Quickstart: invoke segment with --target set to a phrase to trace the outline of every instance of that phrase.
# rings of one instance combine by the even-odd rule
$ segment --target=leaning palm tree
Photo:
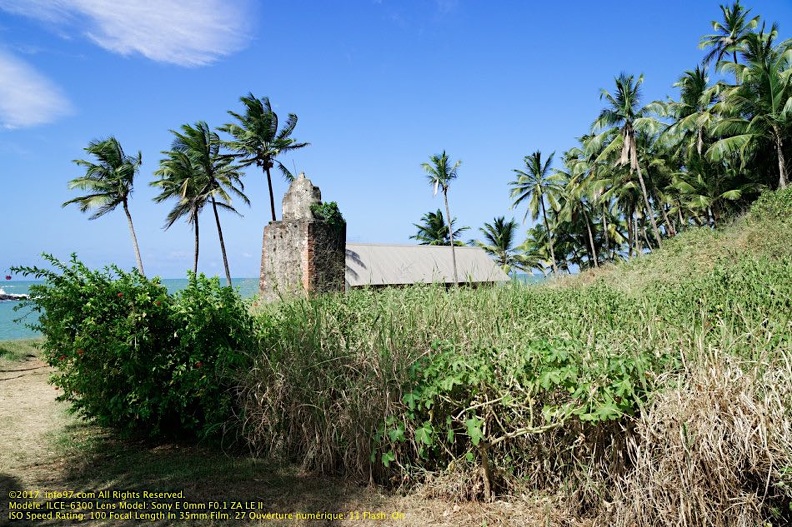
[[[529,156],[524,156],[525,170],[516,169],[512,170],[517,174],[517,179],[508,184],[512,187],[511,196],[513,200],[512,209],[528,199],[528,206],[523,221],[531,212],[532,220],[536,220],[541,212],[547,238],[547,244],[554,274],[558,269],[553,244],[553,239],[547,215],[545,200],[549,202],[553,210],[558,208],[557,197],[561,190],[558,176],[550,173],[550,166],[552,162],[554,153],[553,152],[543,164],[541,152],[537,151]]]
[[[232,205],[231,193],[249,204],[248,199],[243,192],[245,186],[241,183],[239,167],[233,164],[233,156],[220,153],[221,143],[218,135],[210,129],[205,122],[200,121],[194,125],[183,125],[181,132],[171,131],[175,136],[170,152],[164,152],[168,157],[165,161],[165,167],[172,159],[178,168],[185,171],[190,184],[182,184],[183,193],[179,203],[172,213],[189,214],[188,221],[195,215],[194,222],[197,237],[197,215],[205,203],[211,204],[216,223],[227,282],[231,286],[231,276],[218,211],[219,207],[239,214]]]
[[[413,224],[418,230],[416,235],[409,237],[418,241],[420,245],[441,245],[450,246],[452,237],[454,240],[454,245],[460,246],[465,244],[459,240],[462,232],[469,229],[469,227],[462,227],[458,229],[453,229],[457,218],[453,218],[450,224],[450,230],[440,209],[435,212],[427,212],[421,219],[421,224]]]
[[[86,169],[85,175],[69,181],[69,189],[88,190],[88,194],[67,201],[61,205],[66,206],[73,203],[78,205],[82,213],[97,207],[96,212],[89,217],[90,221],[96,219],[113,210],[120,204],[125,212],[132,239],[138,270],[144,275],[143,266],[138,243],[128,205],[129,198],[132,192],[134,178],[142,162],[142,156],[140,152],[135,156],[126,155],[117,139],[112,136],[103,140],[92,140],[84,150],[96,158],[97,163],[85,160],[74,160],[74,163]]]
[[[513,218],[507,222],[504,216],[494,217],[493,224],[485,223],[483,227],[479,229],[484,237],[484,241],[476,241],[476,245],[480,247],[492,257],[493,257],[498,265],[508,274],[512,268],[519,264],[518,252],[514,245],[518,224]]]
[[[637,132],[654,133],[660,125],[658,121],[647,116],[647,109],[640,106],[641,86],[643,79],[643,74],[636,79],[632,76],[622,73],[615,79],[617,88],[615,95],[603,89],[600,96],[608,102],[608,106],[602,110],[592,126],[593,131],[601,131],[600,136],[610,143],[602,151],[597,161],[603,161],[617,151],[621,151],[616,164],[620,166],[628,166],[631,173],[635,171],[638,177],[646,211],[651,223],[655,239],[658,247],[662,245],[660,233],[656,222],[654,209],[650,203],[648,193],[639,162]]]
[[[245,107],[245,114],[239,114],[232,111],[227,112],[239,122],[229,123],[218,129],[229,134],[234,138],[224,143],[226,147],[235,152],[243,167],[255,164],[263,170],[267,177],[272,221],[276,221],[275,202],[270,171],[275,165],[279,168],[287,181],[291,181],[295,178],[290,172],[277,158],[280,154],[305,147],[310,143],[299,142],[290,137],[296,126],[298,119],[295,114],[289,114],[285,124],[280,130],[278,116],[272,109],[269,98],[258,99],[251,93],[239,99]]]
[[[461,160],[452,165],[445,151],[438,155],[434,155],[430,157],[430,163],[423,163],[422,167],[426,173],[428,181],[433,187],[435,196],[439,190],[442,190],[444,199],[447,218],[452,218],[448,202],[448,190],[450,182],[456,178],[458,168],[461,164]],[[449,229],[449,236],[451,248],[454,277],[455,284],[459,284],[457,269],[453,231]]]

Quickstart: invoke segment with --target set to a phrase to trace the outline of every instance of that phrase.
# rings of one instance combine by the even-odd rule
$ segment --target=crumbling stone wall
[[[310,206],[321,202],[321,191],[301,174],[292,183],[283,199],[283,220],[271,222],[264,228],[260,282],[260,296],[264,302],[297,295],[344,290],[346,225],[333,225],[314,219]]]

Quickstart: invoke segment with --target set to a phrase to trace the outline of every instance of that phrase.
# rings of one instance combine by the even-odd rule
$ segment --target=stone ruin
[[[264,227],[260,282],[260,296],[263,301],[268,302],[292,296],[344,290],[345,284],[346,225],[332,225],[325,221],[315,219],[311,208],[312,204],[321,204],[321,190],[301,173],[291,184],[282,201],[282,221],[272,221]]]

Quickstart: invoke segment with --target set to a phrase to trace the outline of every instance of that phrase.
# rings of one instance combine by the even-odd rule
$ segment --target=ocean
[[[32,319],[35,315],[30,308],[13,309],[21,304],[17,301],[7,300],[9,301],[0,301],[0,341],[33,338],[41,335],[25,325],[36,321]],[[238,290],[242,298],[253,298],[258,291],[258,278],[239,278],[232,279],[233,287]],[[38,282],[21,280],[1,281],[0,286],[6,294],[28,294],[30,285]],[[188,279],[183,279],[161,279],[162,283],[172,293],[187,287]],[[226,283],[221,278],[221,284]],[[15,321],[22,318],[20,322]]]

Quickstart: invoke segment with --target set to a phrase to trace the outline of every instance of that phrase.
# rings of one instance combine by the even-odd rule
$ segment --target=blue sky
[[[142,152],[143,162],[130,206],[148,276],[183,277],[192,262],[192,234],[188,225],[180,222],[167,231],[161,229],[170,205],[151,202],[157,191],[148,185],[172,139],[171,129],[205,119],[213,128],[230,121],[227,110],[241,111],[240,95],[268,96],[279,116],[296,113],[300,120],[293,136],[312,145],[280,159],[289,167],[305,173],[321,189],[324,201],[337,201],[348,222],[349,242],[410,243],[422,214],[441,208],[420,166],[442,150],[463,163],[449,193],[451,210],[459,224],[472,227],[466,238],[479,236],[478,228],[500,214],[522,220],[525,209],[510,210],[509,184],[525,156],[537,150],[560,157],[588,129],[602,107],[600,89],[611,89],[618,73],[644,74],[644,102],[677,94],[672,84],[704,56],[697,43],[721,14],[718,0],[646,2],[615,0],[553,2],[460,0],[257,1],[223,0],[0,0],[0,204],[1,210],[0,272],[14,265],[40,265],[42,251],[66,260],[72,251],[91,267],[115,263],[130,270],[135,263],[125,217],[120,209],[92,222],[74,206],[60,207],[78,193],[67,189],[67,182],[83,173],[71,160],[88,157],[83,150],[90,140],[115,135],[128,153]],[[252,207],[240,206],[241,218],[226,214],[222,219],[233,277],[258,276],[262,231],[269,209],[264,176],[252,167],[243,178]],[[223,274],[216,232],[208,209],[202,219],[200,271]],[[769,23],[779,21],[781,38],[788,38],[792,1],[753,0],[742,2]],[[278,214],[286,183],[273,172]]]

